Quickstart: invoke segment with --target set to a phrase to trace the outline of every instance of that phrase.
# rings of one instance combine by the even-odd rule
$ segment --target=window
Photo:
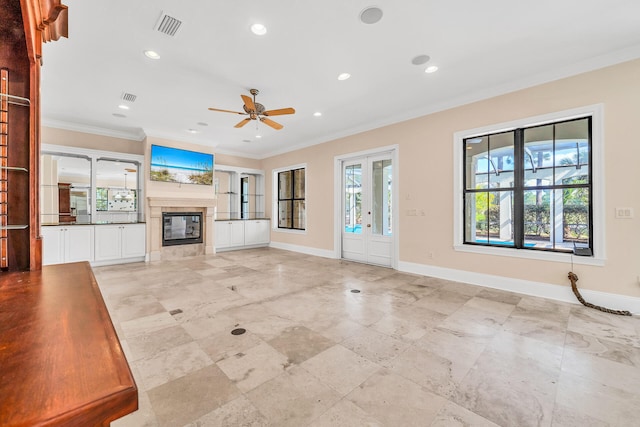
[[[592,106],[561,113],[557,113],[497,126],[496,130],[486,128],[457,133],[455,138],[456,174],[456,188],[460,189],[455,201],[456,223],[454,234],[456,250],[559,261],[568,261],[561,254],[570,254],[577,248],[589,249],[593,256],[580,258],[577,262],[602,265],[604,258],[604,219],[602,186],[600,182],[602,175],[601,147],[602,143],[601,106]]]
[[[298,168],[277,172],[277,187],[278,228],[283,229],[305,230],[306,224],[305,189],[305,168]]]

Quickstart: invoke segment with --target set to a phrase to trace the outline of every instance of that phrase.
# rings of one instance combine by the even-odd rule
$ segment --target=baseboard
[[[316,248],[303,246],[284,243],[271,241],[269,245],[272,248],[286,250],[316,256],[327,258],[335,259],[335,255],[333,250],[324,250]]]
[[[567,286],[524,280],[440,267],[400,261],[398,265],[399,271],[444,279],[508,291],[566,302],[579,304],[571,288],[567,278]],[[579,289],[585,300],[593,304],[616,310],[627,310],[636,315],[640,314],[640,298],[583,289]]]

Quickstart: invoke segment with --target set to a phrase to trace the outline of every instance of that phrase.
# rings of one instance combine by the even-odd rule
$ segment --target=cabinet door
[[[42,257],[43,265],[47,265],[64,263],[64,227],[44,226],[40,228],[43,239],[42,248]]]
[[[246,220],[245,223],[245,245],[249,246],[252,245],[256,245],[265,244],[269,243],[270,235],[269,225],[269,221],[261,220]]]
[[[94,255],[94,226],[71,226],[65,228],[65,262],[93,261]]]
[[[215,238],[215,248],[223,248],[231,246],[231,228],[232,222],[226,221],[215,221]]]
[[[231,240],[230,242],[231,246],[243,246],[245,243],[244,221],[231,221]]]
[[[271,231],[270,226],[270,220],[256,220],[257,235],[256,239],[258,244],[269,244],[270,240],[270,235]]]
[[[121,250],[122,246],[121,239],[121,226],[117,225],[100,225],[95,227],[95,261],[113,260],[121,258]]]
[[[145,256],[146,252],[146,233],[145,224],[130,224],[122,226],[122,258],[127,258]]]

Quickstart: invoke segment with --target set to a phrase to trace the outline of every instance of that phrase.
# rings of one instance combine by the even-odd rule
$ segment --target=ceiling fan
[[[295,113],[295,108],[287,108],[272,110],[265,110],[265,108],[262,104],[255,102],[255,97],[260,91],[256,89],[250,89],[250,92],[253,96],[253,100],[251,97],[244,95],[240,95],[244,103],[243,108],[245,112],[240,112],[214,108],[209,108],[209,110],[214,111],[225,112],[249,116],[238,123],[233,127],[237,128],[241,128],[252,120],[258,120],[271,127],[277,130],[281,130],[284,126],[268,118],[270,116],[293,114]]]

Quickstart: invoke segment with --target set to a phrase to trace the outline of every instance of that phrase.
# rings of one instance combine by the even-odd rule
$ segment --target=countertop
[[[96,222],[86,223],[79,222],[75,222],[53,223],[43,223],[40,225],[44,227],[49,226],[71,226],[94,225],[111,225],[134,224],[145,224],[145,221],[134,221],[136,222],[128,221],[100,221]]]
[[[2,371],[0,386],[0,423],[4,426],[106,426],[112,421],[138,409],[137,388],[89,263],[84,262],[46,266],[40,271],[3,273],[0,277],[0,364]]]
[[[237,218],[229,218],[227,219],[217,219],[214,221],[246,221],[261,220],[265,220],[270,221],[270,218],[250,218],[246,219],[242,218],[243,219]]]

